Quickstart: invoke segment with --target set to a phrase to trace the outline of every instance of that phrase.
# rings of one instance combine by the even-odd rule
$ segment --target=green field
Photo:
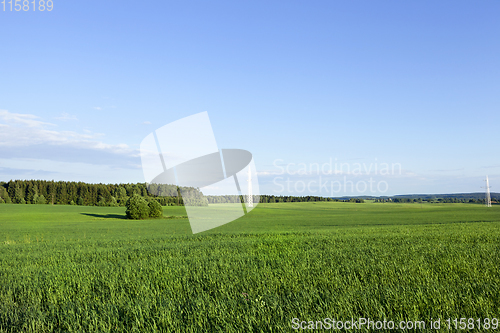
[[[0,332],[271,332],[292,331],[292,318],[306,321],[333,318],[345,321],[361,317],[377,320],[409,321],[442,318],[441,327],[446,318],[500,318],[500,206],[488,207],[470,204],[402,204],[317,202],[261,204],[245,217],[203,233],[192,235],[183,207],[164,207],[164,219],[137,221],[125,220],[125,208],[39,205],[0,205]]]

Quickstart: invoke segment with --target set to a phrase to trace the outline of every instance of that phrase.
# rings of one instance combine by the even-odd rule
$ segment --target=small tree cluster
[[[153,217],[155,218],[160,217],[163,215],[163,211],[161,205],[154,199],[150,201],[148,205],[149,211],[149,217]]]
[[[154,199],[150,200],[149,204],[143,197],[137,195],[133,195],[127,200],[126,205],[126,215],[128,219],[145,219],[149,217],[154,218],[163,216],[163,211],[161,205]]]

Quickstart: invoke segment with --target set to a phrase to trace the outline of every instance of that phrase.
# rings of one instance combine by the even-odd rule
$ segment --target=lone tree
[[[126,204],[126,214],[127,218],[132,219],[144,219],[149,217],[149,212],[150,210],[148,204],[145,199],[135,193],[134,195],[129,198]]]

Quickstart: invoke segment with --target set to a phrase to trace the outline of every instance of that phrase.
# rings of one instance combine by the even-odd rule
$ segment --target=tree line
[[[0,203],[77,205],[88,206],[125,206],[128,199],[135,195],[141,196],[148,201],[153,198],[163,206],[182,206],[185,202],[191,205],[203,206],[216,203],[232,203],[245,202],[246,197],[239,195],[204,196],[198,188],[186,187],[180,187],[173,185],[138,183],[116,184],[92,184],[80,182],[33,180],[12,180],[8,182],[0,182]],[[254,195],[252,201],[262,203],[307,202],[334,201],[363,202],[363,199],[352,198],[343,200],[343,199],[314,196],[294,196]]]
[[[168,194],[159,196],[151,194],[146,183],[126,184],[90,184],[82,182],[51,181],[39,180],[12,180],[8,182],[0,182],[0,203],[31,204],[52,204],[71,205],[94,206],[125,206],[128,199],[134,195],[138,195],[145,198],[155,198],[162,206],[183,205],[184,203],[182,197],[178,194],[181,190],[185,193],[189,193],[191,198],[199,198],[201,202],[202,194],[198,189],[190,188],[178,187],[174,185],[162,185],[159,194]]]
[[[254,203],[273,203],[296,202],[308,202],[331,201],[342,201],[342,200],[325,197],[313,196],[285,196],[263,195],[254,195],[252,198]],[[234,195],[218,195],[216,196],[206,196],[207,200],[209,204],[224,203],[240,203],[246,202],[248,196]]]
[[[315,196],[283,196],[265,195],[261,195],[259,202],[264,203],[272,203],[295,202],[352,202],[363,203],[365,200],[358,198],[344,198],[346,199],[339,198],[335,198]]]

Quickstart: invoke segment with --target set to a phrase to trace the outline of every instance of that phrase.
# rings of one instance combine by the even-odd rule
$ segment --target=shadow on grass
[[[124,219],[128,220],[126,216],[127,215],[113,214],[105,214],[85,213],[79,213],[82,215],[91,216],[89,217],[94,217],[94,219],[100,219],[98,220],[105,219]],[[146,220],[156,219],[154,220],[162,219],[168,219],[166,220],[175,219],[188,219],[188,216],[184,215],[180,216],[174,216],[176,215],[172,216],[163,216],[156,218],[148,218],[144,219]]]
[[[80,213],[83,215],[94,217],[100,219],[127,219],[126,215],[114,214],[102,214],[84,213]]]

